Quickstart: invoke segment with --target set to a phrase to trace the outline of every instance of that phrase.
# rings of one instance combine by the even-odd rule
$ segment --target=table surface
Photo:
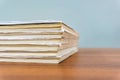
[[[0,63],[0,80],[120,80],[120,49],[106,49],[102,48],[98,49],[93,48],[89,49],[85,48],[87,49],[81,49],[75,54],[61,63],[59,64],[39,64],[21,63]]]

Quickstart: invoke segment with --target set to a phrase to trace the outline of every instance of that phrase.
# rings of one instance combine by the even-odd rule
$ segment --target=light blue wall
[[[22,20],[38,20],[38,19],[42,20],[47,19],[52,20],[62,20],[67,24],[74,28],[76,30],[81,34],[80,43],[80,47],[109,47],[116,48],[116,47],[120,48],[120,0],[0,0],[0,21]]]

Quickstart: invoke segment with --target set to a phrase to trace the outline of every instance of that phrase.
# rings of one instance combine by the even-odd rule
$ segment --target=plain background
[[[80,37],[79,46],[83,48],[120,48],[120,0],[0,0],[0,21],[16,21],[37,20],[61,20],[73,28],[78,32],[80,33]]]

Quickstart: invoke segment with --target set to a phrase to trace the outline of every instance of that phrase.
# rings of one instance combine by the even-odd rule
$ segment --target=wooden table
[[[0,63],[0,80],[120,80],[120,49],[80,49],[78,53],[70,57],[70,58],[59,64],[36,64],[18,63]]]

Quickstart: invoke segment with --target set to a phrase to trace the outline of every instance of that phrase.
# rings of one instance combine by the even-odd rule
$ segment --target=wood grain
[[[0,80],[120,80],[120,49],[102,49],[104,48],[98,49],[100,48],[96,49],[92,48],[90,49],[80,49],[78,53],[72,56],[66,60],[59,64],[39,64],[21,63],[0,63]]]

